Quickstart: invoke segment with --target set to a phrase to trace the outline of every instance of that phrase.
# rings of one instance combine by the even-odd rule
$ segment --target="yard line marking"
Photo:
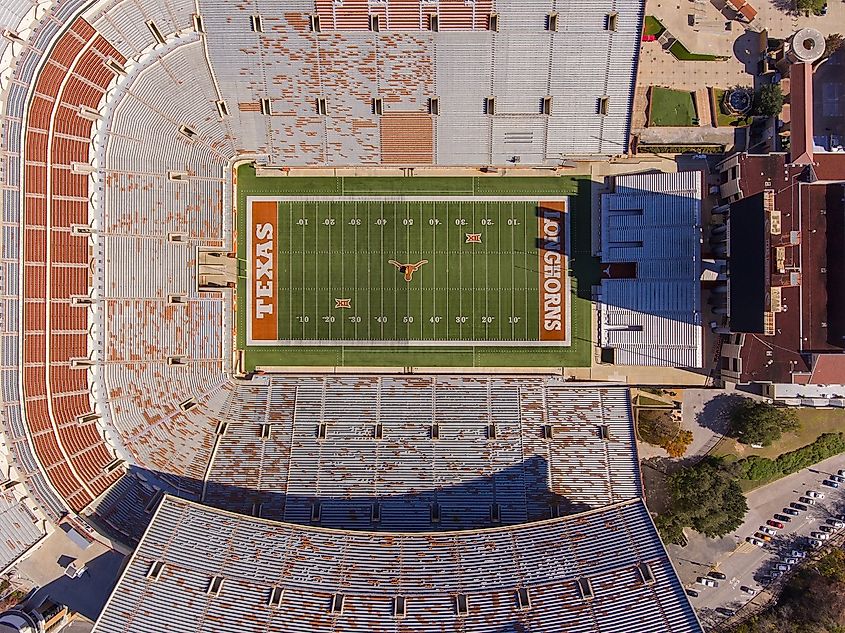
[[[515,267],[511,265],[511,292],[509,293],[511,297],[511,316],[513,317],[515,312],[515,298],[513,289],[516,285],[515,281]],[[515,339],[515,325],[513,322],[513,318],[511,318],[511,340]],[[512,226],[511,235],[511,250],[514,251],[514,236],[515,228]],[[510,217],[515,217],[513,203],[511,203],[510,210]]]
[[[462,265],[463,261],[460,251],[458,251],[459,275],[459,287],[463,287]],[[463,292],[459,292],[459,315],[463,317]],[[458,326],[459,334],[458,338],[463,340],[463,323],[458,322]],[[462,219],[464,216],[462,202],[459,202],[459,214]],[[459,230],[458,234],[460,235],[461,231]]]
[[[484,258],[485,264],[484,268],[485,282],[484,305],[484,311],[486,315],[489,315],[489,293],[490,289],[489,278],[489,266],[488,268],[489,257],[487,251],[487,245],[485,242],[484,251]],[[489,202],[485,201],[484,205],[485,213],[485,217],[490,218],[489,206]],[[489,323],[485,325],[485,338],[490,339],[489,328]],[[499,223],[497,218],[495,223]]]

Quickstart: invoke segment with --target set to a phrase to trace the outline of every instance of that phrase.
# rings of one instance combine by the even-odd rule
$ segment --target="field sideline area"
[[[252,165],[243,165],[237,173],[237,238],[239,266],[236,342],[243,368],[295,366],[464,367],[555,367],[588,365],[591,351],[589,289],[598,269],[589,253],[589,180],[564,177],[257,177]],[[589,276],[586,299],[578,294],[579,274]]]

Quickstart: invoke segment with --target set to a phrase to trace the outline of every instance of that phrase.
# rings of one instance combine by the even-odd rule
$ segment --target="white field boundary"
[[[391,347],[396,348],[437,347],[542,348],[571,347],[572,309],[571,280],[569,269],[571,246],[570,215],[569,196],[438,196],[411,195],[407,196],[380,196],[376,195],[356,196],[288,196],[268,195],[264,196],[248,196],[246,201],[247,211],[247,253],[252,253],[251,227],[253,202],[453,202],[531,202],[538,203],[542,201],[565,202],[564,224],[565,228],[565,254],[566,270],[564,293],[568,300],[565,324],[566,340],[562,342],[533,340],[470,340],[426,339],[370,340],[335,339],[294,339],[256,340],[252,338],[251,318],[253,275],[252,266],[247,266],[247,339],[246,344],[251,347],[258,347],[271,351],[284,351],[290,347]]]

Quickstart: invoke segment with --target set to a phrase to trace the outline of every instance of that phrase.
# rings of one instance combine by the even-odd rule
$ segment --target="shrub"
[[[739,461],[740,475],[743,479],[760,482],[772,480],[795,472],[841,453],[845,451],[845,433],[823,433],[811,444],[779,456],[773,460],[757,456],[751,456]]]

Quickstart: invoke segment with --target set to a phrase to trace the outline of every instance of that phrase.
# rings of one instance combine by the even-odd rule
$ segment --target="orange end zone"
[[[566,242],[564,214],[566,210],[564,201],[538,202],[539,244],[539,283],[540,303],[539,301],[540,341],[561,342],[566,341],[566,334],[567,268],[565,248]]]
[[[274,201],[253,201],[247,227],[249,255],[252,262],[250,272],[249,287],[251,324],[251,338],[257,340],[274,340],[278,338],[277,282],[275,272],[275,260],[278,217],[278,203]]]

